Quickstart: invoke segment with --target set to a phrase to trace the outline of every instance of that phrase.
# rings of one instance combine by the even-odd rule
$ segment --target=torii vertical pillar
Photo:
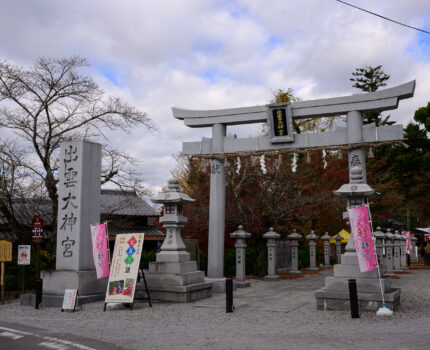
[[[208,254],[208,264],[207,277],[213,280],[214,284],[213,289],[215,293],[224,291],[225,287],[224,270],[224,253],[225,211],[226,179],[225,174],[224,161],[219,159],[211,159],[210,195],[209,216],[209,231]],[[224,138],[226,135],[226,125],[222,124],[214,124],[212,128],[212,153],[223,153]]]

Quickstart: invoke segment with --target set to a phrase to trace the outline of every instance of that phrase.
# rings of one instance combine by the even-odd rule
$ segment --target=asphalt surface
[[[87,338],[81,336],[68,333],[60,333],[49,330],[18,324],[0,321],[0,349],[9,350],[21,350],[48,349],[67,350],[71,349],[90,350],[102,349],[107,350],[123,350],[125,349],[115,345],[93,339]]]

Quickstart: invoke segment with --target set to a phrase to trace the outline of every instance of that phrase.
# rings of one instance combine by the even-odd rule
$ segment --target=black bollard
[[[359,313],[358,299],[357,290],[356,280],[354,279],[349,279],[348,282],[350,299],[351,317],[352,318],[360,318]]]
[[[227,278],[226,281],[226,313],[232,313],[233,311],[233,281],[231,278]]]
[[[35,308],[38,309],[39,309],[39,306],[42,302],[42,296],[43,284],[43,280],[41,279],[37,279],[36,282],[36,299]]]

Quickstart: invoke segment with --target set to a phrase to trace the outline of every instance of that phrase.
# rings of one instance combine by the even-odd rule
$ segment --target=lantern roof
[[[293,232],[286,237],[291,240],[292,239],[293,239],[297,240],[302,238],[303,237],[299,234],[298,234],[296,229],[293,229]]]
[[[268,231],[264,234],[263,233],[263,238],[268,239],[278,239],[280,238],[280,234],[274,231],[273,227],[270,227]]]
[[[233,238],[247,238],[251,237],[251,233],[247,232],[244,230],[242,225],[240,225],[237,230],[230,234],[230,237]]]
[[[151,199],[151,202],[164,204],[165,203],[190,203],[196,201],[190,197],[186,194],[181,192],[179,186],[177,179],[171,179],[168,181],[168,185],[167,189]]]

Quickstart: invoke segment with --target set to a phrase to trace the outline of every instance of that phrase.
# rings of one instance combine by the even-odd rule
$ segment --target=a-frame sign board
[[[106,311],[106,307],[108,303],[121,303],[128,308],[133,309],[134,301],[134,296],[137,284],[137,280],[139,269],[141,255],[144,239],[144,233],[134,233],[132,234],[122,234],[116,235],[115,244],[107,289],[104,306],[104,311]],[[149,293],[146,284],[145,276],[143,274],[147,295],[149,297]],[[150,307],[152,305],[149,298]]]

